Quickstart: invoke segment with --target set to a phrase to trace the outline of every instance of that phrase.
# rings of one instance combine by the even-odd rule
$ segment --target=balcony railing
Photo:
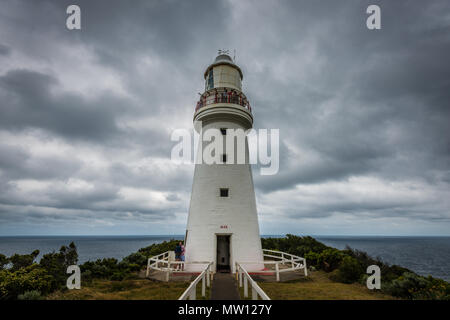
[[[201,97],[196,106],[195,111],[203,107],[211,104],[220,103],[225,103],[236,104],[241,106],[245,108],[252,113],[252,109],[248,100],[243,94],[238,92],[234,90],[219,90],[215,89],[204,93]]]

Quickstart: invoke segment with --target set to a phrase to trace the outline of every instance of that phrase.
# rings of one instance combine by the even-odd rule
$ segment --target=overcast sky
[[[396,235],[450,235],[450,1],[440,1],[297,1],[236,0],[218,1],[64,1],[0,0],[0,235],[73,234],[185,234],[194,166],[170,163],[171,133],[176,128],[192,129],[192,118],[198,95],[204,88],[203,71],[214,59],[219,48],[236,50],[236,62],[244,72],[243,89],[252,104],[256,128],[280,128],[280,172],[273,176],[261,176],[259,170],[253,170],[261,234]],[[82,31],[66,29],[66,7],[75,3],[81,7]],[[381,6],[382,30],[367,30],[366,9],[371,3]]]

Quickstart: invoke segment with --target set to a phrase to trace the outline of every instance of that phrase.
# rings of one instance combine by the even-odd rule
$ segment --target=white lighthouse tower
[[[186,249],[186,262],[205,261],[213,261],[216,271],[228,271],[235,272],[235,262],[262,262],[263,260],[252,174],[249,162],[248,142],[245,136],[245,161],[237,164],[238,143],[235,143],[234,153],[226,148],[226,141],[231,138],[226,129],[241,129],[245,131],[253,127],[253,118],[250,104],[242,91],[241,82],[244,76],[241,70],[228,55],[220,51],[214,62],[208,66],[204,73],[205,83],[205,90],[198,103],[194,115],[194,124],[201,120],[201,125],[195,125],[195,130],[201,134],[209,129],[214,128],[220,131],[220,136],[223,140],[224,151],[219,155],[220,161],[214,164],[196,164],[195,169],[185,241]],[[264,267],[262,263],[246,265],[247,269],[251,271],[260,270]],[[208,143],[199,143],[199,153]]]

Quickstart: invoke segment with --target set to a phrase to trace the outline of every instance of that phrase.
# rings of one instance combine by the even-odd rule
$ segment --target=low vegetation
[[[53,300],[176,300],[185,290],[188,286],[190,282],[165,282],[153,281],[146,279],[131,279],[119,281],[115,281],[96,279],[87,284],[82,286],[81,290],[59,290],[49,295],[46,299]]]
[[[58,252],[46,253],[37,263],[36,259],[39,254],[39,249],[24,255],[15,254],[9,257],[0,253],[0,300],[9,300],[13,299],[34,300],[42,299],[57,291],[63,296],[67,293],[66,282],[68,276],[66,272],[68,266],[78,263],[78,253],[75,245],[72,241],[68,246],[62,246]],[[106,258],[86,262],[80,265],[82,283],[83,287],[82,291],[74,290],[68,297],[75,295],[82,297],[85,291],[94,291],[101,287],[108,291],[107,281],[111,282],[111,286],[129,285],[131,283],[139,283],[137,276],[139,271],[145,268],[148,257],[162,253],[175,247],[177,239],[149,246],[129,255],[120,261],[113,258]],[[141,285],[150,292],[154,292],[150,281],[144,280]],[[164,288],[164,284],[152,283],[156,291],[158,287]],[[188,286],[185,284],[178,284],[173,287],[183,289]],[[176,295],[183,293],[178,290],[167,290]],[[163,297],[165,295],[161,293],[155,296]],[[146,300],[146,294],[140,298]],[[122,280],[124,284],[119,284]]]
[[[327,278],[337,283],[350,284],[360,284],[365,286],[368,275],[366,273],[367,267],[371,265],[379,265],[381,272],[381,293],[403,299],[429,299],[450,300],[450,284],[442,279],[437,279],[430,276],[426,277],[421,276],[406,268],[395,265],[390,265],[379,258],[370,257],[367,253],[347,247],[345,250],[340,250],[327,246],[311,237],[301,237],[289,234],[283,238],[262,238],[262,248],[283,251],[292,254],[304,257],[307,261],[307,265],[313,268],[313,270],[319,270],[327,274]]]
[[[308,277],[300,280],[296,280],[285,282],[258,282],[259,286],[263,289],[270,298],[276,300],[389,300],[394,298],[392,296],[376,291],[369,290],[364,285],[357,283],[347,284],[333,281],[329,278],[329,274],[324,271],[314,271],[309,273]]]
[[[138,273],[144,269],[148,258],[173,249],[179,240],[171,240],[143,248],[119,261],[113,258],[106,258],[86,262],[80,265],[82,284],[82,290],[67,290],[66,285],[67,276],[66,271],[68,265],[78,264],[78,256],[75,244],[71,243],[67,246],[62,246],[58,252],[47,253],[37,262],[39,250],[23,255],[15,254],[9,257],[0,254],[0,300],[20,299],[25,300],[52,299],[177,299],[188,286],[190,282],[173,282],[165,283],[138,278]],[[271,298],[276,299],[384,299],[389,298],[412,299],[450,299],[450,284],[443,280],[430,277],[423,277],[403,267],[387,264],[380,259],[370,257],[367,253],[349,248],[342,250],[329,247],[311,237],[303,237],[288,235],[283,238],[262,238],[262,248],[282,251],[307,258],[308,265],[313,271],[307,279],[281,283],[259,283]],[[365,272],[368,266],[376,264],[381,268],[381,291],[369,291],[365,285],[367,276]],[[199,291],[196,297],[201,298]]]

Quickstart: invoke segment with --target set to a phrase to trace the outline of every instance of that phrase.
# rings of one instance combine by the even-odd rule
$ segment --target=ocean
[[[384,261],[390,264],[396,264],[410,269],[424,276],[430,275],[450,281],[450,237],[397,237],[375,236],[312,236],[329,246],[343,250],[347,245],[355,249],[365,251],[373,257],[379,257]],[[0,236],[0,253],[9,256],[15,253],[24,254],[30,253],[37,248],[41,251],[38,259],[45,253],[56,251],[63,245],[68,245],[72,240],[76,244],[79,256],[79,263],[100,258],[111,257],[119,260],[143,247],[171,239],[183,240],[183,235],[153,235],[151,236]],[[262,237],[280,237],[274,235]]]

